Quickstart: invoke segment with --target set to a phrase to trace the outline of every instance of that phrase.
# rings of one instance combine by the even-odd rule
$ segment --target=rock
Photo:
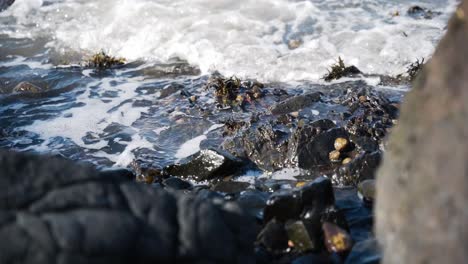
[[[35,85],[28,82],[21,82],[13,88],[13,92],[20,93],[38,93],[46,91],[47,89],[39,87]]]
[[[288,139],[289,135],[285,127],[277,126],[268,123],[256,127],[252,127],[244,133],[238,145],[243,150],[243,155],[247,157],[260,168],[264,170],[271,171],[282,169],[287,161],[287,157]]]
[[[317,264],[331,264],[333,263],[330,259],[323,255],[310,253],[308,254],[307,254],[297,258],[290,263],[293,264],[312,264],[310,263]]]
[[[355,145],[359,152],[360,151],[369,152],[373,152],[379,150],[379,146],[378,142],[369,137],[365,136],[360,136],[362,137],[353,137],[350,139],[353,144]]]
[[[272,114],[277,115],[286,114],[300,110],[311,105],[321,100],[320,99],[322,94],[319,92],[315,92],[313,93],[312,93],[296,96],[288,99],[272,107],[271,110]]]
[[[127,263],[136,261],[140,263],[202,262],[209,263],[253,263],[255,259],[252,247],[255,237],[254,222],[234,203],[218,201],[217,203],[188,194],[169,192],[146,185],[137,183],[122,174],[104,175],[88,165],[78,165],[65,159],[22,154],[0,150],[0,240],[12,242],[0,245],[0,263],[100,263]]]
[[[260,220],[262,223],[263,221],[263,211],[266,205],[269,195],[266,193],[253,189],[249,189],[245,191],[241,193],[241,194],[236,201],[242,207],[253,216]]]
[[[360,198],[364,200],[364,202],[371,203],[374,201],[375,197],[375,188],[376,180],[370,179],[372,180],[365,180],[359,183],[358,186],[358,193]]]
[[[159,98],[162,99],[167,97],[179,91],[184,89],[184,85],[175,83],[173,83],[164,87],[160,92]]]
[[[14,0],[0,0],[0,11],[2,11],[6,9],[16,1]]]
[[[264,221],[265,223],[269,221],[274,218],[280,221],[284,222],[289,219],[293,219],[298,217],[301,212],[301,198],[298,193],[290,190],[280,190],[275,192],[271,195],[267,201],[266,206],[264,210]]]
[[[284,250],[288,247],[288,236],[283,223],[276,220],[277,219],[273,219],[268,222],[258,235],[257,239],[257,243],[265,247],[268,251],[272,252],[276,252]]]
[[[237,173],[243,167],[244,163],[243,161],[224,151],[212,149],[204,149],[193,155],[182,160],[180,163],[168,166],[164,170],[168,175],[183,177],[192,177],[198,181],[209,180],[214,178],[218,178],[231,175]]]
[[[376,151],[371,153],[361,153],[349,163],[343,165],[337,172],[336,178],[333,178],[333,182],[335,185],[346,186],[356,186],[360,182],[369,179],[374,179],[377,169],[380,164],[381,159],[382,155],[380,151]]]
[[[345,264],[376,264],[381,263],[381,252],[375,239],[369,239],[357,243],[354,245],[350,253],[346,259]]]
[[[318,233],[316,228],[314,228],[312,223],[306,221],[300,220],[295,221],[290,221],[286,222],[285,228],[288,235],[290,246],[294,247],[297,251],[302,253],[308,251],[317,250],[320,246],[320,233]]]
[[[335,253],[342,254],[346,253],[351,250],[352,244],[352,240],[349,234],[343,229],[334,224],[327,222],[322,223],[322,228],[324,233],[324,237],[325,245],[327,249],[330,253]]]
[[[300,168],[307,169],[313,169],[318,166],[330,165],[329,153],[334,150],[334,145],[335,139],[339,137],[348,138],[346,131],[342,128],[333,128],[317,135],[313,139],[302,146],[298,151],[298,164]]]
[[[140,182],[144,182],[148,184],[156,183],[160,183],[163,180],[164,176],[161,168],[155,167],[151,167],[144,164],[144,162],[137,160],[135,160],[131,162],[130,166],[133,170],[136,176],[136,180]]]
[[[316,213],[321,214],[325,209],[334,206],[335,200],[334,193],[331,180],[325,177],[320,177],[307,184],[300,189],[300,197],[304,208],[312,210]]]
[[[220,181],[213,186],[212,190],[214,191],[226,193],[238,193],[247,189],[250,185],[249,183],[245,182],[225,181]]]
[[[417,19],[425,18],[423,19],[432,19],[433,17],[441,14],[441,12],[434,12],[431,10],[416,5],[410,7],[407,12],[409,16],[410,16]]]
[[[468,209],[466,205],[468,198],[467,156],[468,144],[466,137],[468,133],[467,119],[468,114],[468,51],[465,46],[468,41],[468,1],[464,0],[458,7],[449,23],[447,33],[439,44],[433,56],[416,79],[413,89],[408,93],[401,108],[401,116],[389,139],[387,150],[384,160],[377,177],[376,222],[376,233],[384,251],[384,263],[465,263],[468,258],[468,252],[465,245],[468,245]]]
[[[349,164],[352,160],[352,159],[348,157],[344,159],[343,158],[342,164],[344,165]]]
[[[183,190],[188,189],[193,185],[189,182],[188,182],[176,177],[171,177],[162,181],[162,185],[163,184],[165,188],[176,190]]]

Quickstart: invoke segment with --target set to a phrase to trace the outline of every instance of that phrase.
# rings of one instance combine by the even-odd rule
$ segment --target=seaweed
[[[121,58],[115,57],[108,55],[106,52],[102,51],[93,55],[87,60],[86,65],[88,67],[96,68],[101,70],[106,69],[112,68],[112,67],[125,64],[126,60],[125,58]]]
[[[242,82],[238,77],[234,76],[229,78],[225,78],[218,74],[213,76],[212,76],[205,86],[205,89],[214,89],[216,98],[221,107],[240,106],[242,107],[245,103],[250,103],[254,100],[260,98],[263,94],[263,84],[256,81],[248,81]]]
[[[415,79],[423,67],[424,65],[424,57],[421,61],[418,59],[414,62],[409,65],[406,72],[408,76],[411,81]]]
[[[343,77],[351,76],[355,74],[360,74],[361,72],[358,68],[353,65],[349,66],[346,66],[341,58],[342,57],[338,57],[338,62],[335,64],[331,66],[331,70],[328,70],[328,72],[323,78],[324,80],[328,82],[330,81],[339,79]]]

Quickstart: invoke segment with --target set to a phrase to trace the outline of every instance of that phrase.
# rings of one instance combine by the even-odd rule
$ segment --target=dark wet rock
[[[335,253],[342,254],[346,253],[350,251],[353,243],[351,238],[349,234],[343,229],[332,223],[324,222],[322,225],[324,236],[325,245],[327,249],[330,253]]]
[[[184,85],[175,83],[173,83],[166,86],[162,89],[161,88],[159,98],[163,99],[175,93],[180,91],[180,90],[184,89]]]
[[[286,231],[283,223],[274,219],[268,222],[258,235],[257,239],[257,243],[261,245],[271,252],[276,252],[284,250],[288,247],[288,235]]]
[[[238,140],[227,140],[223,147],[229,151],[248,158],[259,167],[264,170],[271,171],[277,170],[283,168],[284,164],[287,160],[288,137],[289,135],[286,128],[285,128],[267,123],[256,127],[252,127],[246,131]]]
[[[408,15],[414,18],[419,19],[423,19],[421,18],[428,19],[432,19],[432,18],[441,14],[441,12],[432,11],[432,10],[420,6],[414,5],[416,6],[411,6],[407,11]]]
[[[273,193],[269,198],[267,202],[266,206],[264,210],[264,221],[265,223],[269,221],[274,218],[280,221],[285,221],[289,219],[293,219],[298,217],[302,210],[301,203],[301,199],[300,194],[291,190],[280,190]]]
[[[188,177],[193,177],[194,180],[200,181],[223,177],[238,173],[245,163],[241,160],[224,151],[212,149],[206,149],[184,159],[177,164],[168,166],[163,170],[168,174],[173,176]]]
[[[266,205],[269,196],[267,193],[252,189],[249,189],[245,191],[241,193],[241,194],[236,201],[242,207],[253,216],[262,221],[263,223],[263,211]]]
[[[298,151],[298,164],[300,168],[307,169],[313,169],[314,167],[328,165],[330,164],[329,153],[334,150],[334,145],[335,139],[340,137],[344,138],[348,138],[348,135],[344,128],[332,128],[315,136],[312,140],[304,144]]]
[[[335,185],[346,186],[357,186],[358,183],[362,181],[375,178],[376,172],[382,158],[382,155],[380,151],[376,151],[371,153],[361,153],[355,158],[350,162],[346,164],[339,168],[337,172],[336,177],[333,177],[333,182]]]
[[[304,255],[295,259],[290,263],[293,264],[312,264],[310,263],[317,264],[332,264],[333,262],[326,256],[319,254],[310,253],[305,255]]]
[[[183,190],[188,189],[193,185],[189,182],[188,182],[176,177],[171,177],[162,181],[163,186],[166,188],[176,190]]]
[[[2,11],[6,9],[16,1],[14,0],[0,0],[0,11]]]
[[[322,94],[319,92],[315,92],[313,93],[312,93],[301,95],[296,96],[279,103],[277,105],[273,106],[271,110],[272,114],[277,115],[286,114],[303,109],[304,108],[312,105],[320,100]]]
[[[361,136],[363,137],[351,137],[350,141],[354,144],[358,151],[371,152],[377,151],[379,149],[379,145],[378,142],[371,138],[366,136]]]
[[[286,187],[286,189],[291,189],[295,186],[295,182],[291,180],[283,180],[267,179],[264,179],[257,181],[255,185],[256,188],[265,192],[269,192],[271,193],[277,191]]]
[[[372,180],[365,180],[359,183],[358,186],[358,193],[361,199],[363,199],[364,202],[368,203],[372,203],[375,199],[375,195],[376,191],[375,188],[376,180],[370,179]]]
[[[449,23],[447,33],[440,42],[433,56],[417,78],[412,89],[407,95],[401,109],[401,116],[397,125],[390,136],[384,160],[377,177],[376,222],[376,233],[384,251],[384,263],[465,263],[468,258],[466,247],[468,243],[468,209],[466,205],[468,198],[467,156],[468,144],[466,137],[468,133],[467,119],[468,115],[468,50],[466,46],[468,39],[468,1],[464,0],[458,7]]]
[[[311,209],[317,212],[321,213],[327,208],[333,206],[335,202],[334,192],[331,180],[325,177],[320,177],[309,183],[304,186],[299,190],[302,203],[305,208]]]
[[[20,93],[40,93],[48,90],[40,87],[28,82],[21,82],[13,88],[13,92]]]
[[[352,249],[350,253],[346,259],[345,264],[376,264],[381,263],[381,256],[382,252],[381,252],[375,239],[368,239],[355,244]]]
[[[321,222],[327,222],[332,223],[349,232],[349,226],[345,215],[342,210],[340,210],[334,207],[330,208],[327,208],[322,214],[321,218]]]
[[[126,176],[104,176],[93,168],[85,165],[77,165],[72,162],[59,158],[44,157],[0,151],[0,240],[12,242],[1,244],[0,263],[54,263],[58,261],[65,263],[164,263],[204,261],[210,263],[253,263],[254,259],[252,246],[255,238],[252,219],[246,216],[236,204],[224,202],[214,203],[196,196],[170,192],[134,182]]]
[[[226,193],[238,193],[247,189],[250,185],[249,183],[245,182],[225,181],[220,181],[213,186],[212,189],[214,191]]]
[[[308,221],[300,220],[290,221],[286,222],[285,227],[288,237],[289,244],[296,250],[301,253],[309,251],[318,250],[321,246],[321,235],[316,227],[314,223]]]

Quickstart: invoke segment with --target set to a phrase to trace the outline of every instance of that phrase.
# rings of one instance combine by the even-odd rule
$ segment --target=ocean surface
[[[227,114],[222,112],[203,115],[187,100],[181,100],[179,94],[162,97],[161,90],[170,87],[182,87],[185,93],[198,96],[197,106],[208,108],[215,100],[203,86],[211,73],[216,71],[226,76],[254,79],[289,90],[307,90],[309,86],[325,84],[322,77],[339,56],[365,73],[393,76],[402,73],[409,64],[419,59],[429,59],[446,28],[446,24],[457,3],[453,0],[395,1],[379,0],[270,0],[218,1],[206,0],[18,0],[8,9],[0,13],[0,147],[18,150],[61,155],[76,160],[92,162],[103,167],[126,167],[135,159],[146,159],[159,166],[163,166],[195,153],[207,139],[219,137]],[[127,59],[128,64],[104,71],[83,67],[83,61],[99,51]],[[33,95],[19,95],[11,92],[13,87],[25,80],[48,90],[44,93]],[[429,19],[407,15],[407,10],[415,4],[434,11],[433,17]],[[400,89],[404,91],[409,87],[380,87],[375,89]],[[318,115],[328,110],[324,107],[316,111]],[[245,177],[257,176],[255,171]],[[371,84],[379,81],[365,79]],[[236,113],[238,118],[242,118],[242,113]]]

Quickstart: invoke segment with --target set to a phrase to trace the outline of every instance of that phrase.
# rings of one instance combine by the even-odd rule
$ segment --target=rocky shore
[[[402,91],[377,89],[360,80],[326,85],[309,84],[303,88],[285,90],[273,84],[265,85],[252,80],[241,80],[216,74],[207,80],[204,88],[215,100],[208,104],[198,100],[203,95],[188,91],[182,86],[169,86],[159,94],[174,100],[185,100],[192,115],[209,116],[223,124],[220,129],[210,132],[200,145],[201,150],[172,164],[158,166],[148,157],[135,159],[129,168],[115,171],[98,171],[87,165],[78,165],[59,157],[45,157],[2,151],[0,156],[2,217],[0,237],[4,240],[15,240],[14,244],[2,247],[0,263],[52,263],[127,262],[135,260],[140,263],[153,262],[254,263],[378,263],[381,257],[373,232],[373,204],[375,192],[375,173],[386,145],[385,137],[397,120]],[[253,182],[238,181],[248,170],[274,174],[286,169],[298,171],[297,175],[282,179],[261,177]],[[17,93],[41,93],[40,91],[18,90]]]

